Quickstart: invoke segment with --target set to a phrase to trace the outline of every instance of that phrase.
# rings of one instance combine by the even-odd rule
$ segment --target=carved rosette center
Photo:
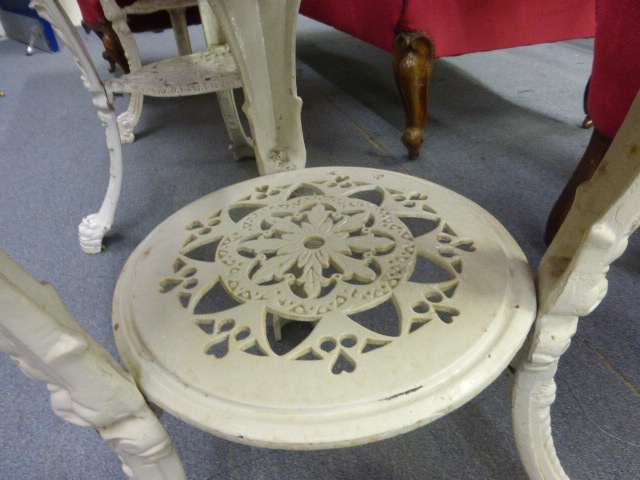
[[[275,185],[259,184],[245,191],[230,203],[211,203],[185,227],[188,233],[173,264],[173,274],[159,281],[160,294],[173,293],[181,308],[177,316],[198,327],[195,331],[197,335],[205,334],[204,353],[214,358],[232,362],[246,354],[285,361],[322,361],[328,364],[332,373],[353,372],[363,356],[420,331],[431,322],[454,323],[460,314],[455,297],[464,257],[474,251],[474,240],[457,235],[453,229],[431,206],[427,195],[412,190],[402,191],[384,184],[384,175],[378,175],[370,182],[331,172],[306,182]]]
[[[339,310],[347,314],[361,310],[363,300],[373,299],[369,305],[374,306],[388,299],[394,287],[411,273],[416,250],[413,238],[406,226],[393,214],[368,202],[352,198],[317,195],[292,199],[282,204],[262,208],[244,218],[240,230],[222,238],[216,260],[222,265],[221,278],[226,290],[238,301],[243,302],[252,299],[266,299],[270,309],[276,313],[301,319],[312,318],[332,310]]]

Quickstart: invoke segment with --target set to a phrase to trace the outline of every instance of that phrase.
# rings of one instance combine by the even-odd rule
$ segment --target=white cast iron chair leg
[[[99,253],[102,248],[102,239],[107,231],[111,229],[121,189],[123,167],[121,145],[117,122],[111,99],[107,94],[88,51],[77,30],[64,12],[58,0],[33,0],[32,5],[37,11],[39,15],[50,22],[58,35],[69,48],[82,72],[82,78],[84,85],[93,97],[92,101],[98,110],[98,115],[106,130],[106,140],[110,158],[110,178],[105,199],[98,213],[85,217],[79,227],[81,249],[87,253]]]
[[[295,63],[295,33],[300,0],[208,0],[222,27],[241,74],[246,100],[243,109],[249,120],[253,136],[256,158],[260,175],[305,167],[306,154],[302,133],[300,113],[302,102],[297,95]]]
[[[254,158],[255,154],[252,141],[246,134],[241,123],[234,98],[234,94],[232,89],[216,92],[217,97],[227,132],[230,139],[230,143],[229,147],[232,152],[235,159],[240,160],[246,158]],[[207,0],[198,0],[199,8],[206,40],[208,46],[226,43],[226,40],[218,22]]]
[[[98,114],[106,130],[106,137],[110,160],[110,175],[106,195],[98,212],[84,217],[79,226],[79,236],[80,246],[83,252],[90,254],[100,253],[102,249],[102,242],[106,233],[111,230],[121,190],[123,177],[123,163],[122,150],[117,121],[113,108],[110,104],[107,110],[100,109]]]
[[[186,17],[186,8],[179,8],[177,9],[172,9],[168,10],[176,42],[179,56],[187,55],[192,53],[192,49]]]
[[[124,471],[131,480],[186,480],[184,470],[170,438],[143,398],[131,376],[118,365],[102,346],[89,337],[65,307],[52,286],[35,281],[4,253],[0,252],[0,352],[10,355],[29,378],[46,383],[51,393],[51,405],[56,414],[70,423],[95,428],[121,459]]]
[[[572,318],[545,316],[537,320],[528,354],[521,362],[514,378],[512,396],[512,410],[514,434],[523,464],[531,480],[568,480],[557,456],[552,436],[550,411],[556,395],[556,385],[554,378],[560,357],[566,351],[575,332],[578,321],[577,317]]]
[[[590,180],[578,187],[573,206],[541,262],[537,277],[539,306],[534,332],[516,371],[512,395],[513,427],[520,456],[531,480],[568,480],[558,458],[552,438],[550,407],[555,399],[556,385],[554,378],[560,356],[566,351],[576,330],[579,317],[587,315],[597,307],[606,294],[608,285],[606,276],[610,266],[625,250],[629,237],[637,228],[640,223],[640,93],[632,105],[626,118],[600,165]]]
[[[142,64],[137,44],[127,24],[125,14],[123,10],[119,8],[114,8],[110,2],[104,2],[102,5],[106,19],[112,22],[112,27],[120,40],[131,72],[136,72],[141,69]],[[133,132],[140,119],[142,111],[144,96],[138,93],[132,93],[130,97],[129,105],[126,111],[122,113],[118,116],[118,125],[121,143],[126,144],[134,143],[135,137]]]

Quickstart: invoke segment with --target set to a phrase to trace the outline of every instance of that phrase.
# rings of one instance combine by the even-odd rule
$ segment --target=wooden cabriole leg
[[[128,62],[121,44],[109,21],[105,20],[98,25],[91,26],[84,20],[80,23],[88,35],[92,30],[100,39],[103,43],[105,49],[102,54],[103,59],[109,63],[109,72],[112,73],[115,71],[115,65],[118,64],[125,73],[130,73]]]
[[[405,110],[406,118],[406,125],[402,140],[408,151],[409,157],[413,159],[417,158],[422,148],[427,122],[429,94],[429,84],[432,71],[435,52],[435,47],[432,37],[426,32],[422,31],[400,32],[396,37],[394,45],[393,66],[395,80],[400,93]]]
[[[583,183],[590,179],[602,160],[613,140],[606,137],[594,128],[590,142],[581,160],[552,209],[548,219],[545,234],[545,243],[550,244],[563,222],[573,203],[577,187]]]

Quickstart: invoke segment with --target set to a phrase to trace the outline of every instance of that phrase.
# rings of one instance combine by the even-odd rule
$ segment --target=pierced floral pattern
[[[266,297],[272,311],[282,315],[304,319],[338,309],[348,314],[360,308],[363,302],[378,304],[388,298],[393,287],[406,276],[415,255],[415,247],[411,234],[402,222],[384,210],[361,200],[343,196],[310,195],[291,199],[287,203],[265,207],[246,216],[242,221],[242,230],[222,238],[215,259],[229,268],[222,269],[221,279],[229,293],[239,301]]]
[[[341,273],[334,274],[345,280],[356,279],[366,285],[376,280],[378,274],[370,265],[370,258],[380,253],[387,253],[395,248],[395,240],[379,235],[378,237],[365,226],[371,217],[369,212],[365,211],[348,215],[338,215],[325,204],[317,203],[308,210],[296,216],[288,215],[283,218],[273,217],[273,221],[268,230],[257,239],[242,242],[239,247],[243,251],[256,255],[268,253],[274,253],[273,257],[264,261],[251,277],[255,283],[262,284],[272,280],[282,281],[288,273],[295,275],[295,284],[302,287],[304,298],[316,298],[322,296],[322,289],[335,281],[335,277],[327,278],[323,273],[333,267]],[[362,258],[354,257],[353,253],[364,254]]]
[[[462,313],[455,305],[455,293],[465,257],[475,249],[472,239],[457,236],[452,228],[428,205],[428,195],[423,192],[403,192],[371,183],[354,180],[345,175],[335,175],[327,180],[276,186],[263,186],[205,218],[187,224],[184,247],[174,264],[174,273],[160,282],[161,293],[174,292],[205,338],[202,351],[216,360],[240,354],[304,361],[325,361],[333,374],[354,372],[363,356],[414,333],[433,320],[448,323],[458,321]],[[382,321],[384,328],[375,328],[363,315]],[[262,317],[247,313],[262,303]],[[418,275],[416,265],[429,264],[431,269]],[[304,335],[289,334],[297,328],[304,330]],[[291,344],[281,349],[277,342],[287,342]]]

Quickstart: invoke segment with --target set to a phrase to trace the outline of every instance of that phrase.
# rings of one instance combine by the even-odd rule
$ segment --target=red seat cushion
[[[414,30],[430,32],[435,41],[437,57],[446,56],[593,36],[595,32],[595,0],[380,0],[302,0],[301,13],[391,52],[395,36],[399,30],[409,31]]]
[[[595,0],[452,0],[407,0],[402,26],[403,30],[427,30],[435,40],[437,57],[449,56],[484,51],[593,36],[595,32]]]
[[[587,109],[597,129],[608,138],[613,138],[620,127],[640,87],[640,3],[635,1],[599,0],[597,10],[597,25],[593,67],[587,104]]]
[[[128,15],[127,20],[129,27],[132,32],[138,32],[160,30],[171,28],[171,22],[169,14],[165,11],[161,11],[145,15]],[[87,23],[93,27],[98,27],[105,19],[104,12],[99,0],[77,0],[83,18]],[[198,8],[196,6],[187,8],[186,15],[188,25],[198,24],[201,22]],[[124,7],[130,5],[137,0],[115,0],[120,7]]]
[[[396,27],[401,16],[404,0],[303,0],[301,4],[300,13],[391,52],[393,48]]]

